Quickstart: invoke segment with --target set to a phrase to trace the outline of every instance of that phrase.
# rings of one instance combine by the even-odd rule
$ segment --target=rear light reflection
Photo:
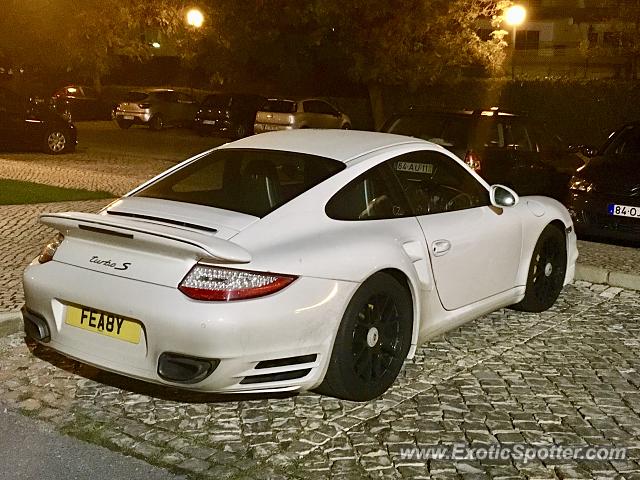
[[[284,288],[295,280],[296,276],[231,269],[196,264],[178,286],[179,290],[191,299],[210,301],[229,301],[256,298],[274,293]]]
[[[464,160],[467,165],[472,169],[478,173],[481,171],[481,162],[479,157],[475,152],[471,151],[467,151]]]

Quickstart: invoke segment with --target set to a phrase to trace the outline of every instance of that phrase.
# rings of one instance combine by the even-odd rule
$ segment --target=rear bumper
[[[274,131],[289,130],[293,130],[295,127],[289,124],[285,125],[280,124],[260,123],[254,123],[254,133],[258,134],[259,133],[264,133]]]
[[[150,112],[138,112],[120,111],[116,111],[116,119],[132,121],[137,124],[144,124],[148,123],[152,115]]]
[[[77,360],[110,371],[147,381],[194,390],[220,393],[304,390],[317,386],[323,380],[337,330],[347,304],[358,285],[350,282],[301,277],[283,290],[273,295],[251,300],[232,302],[200,302],[189,299],[176,289],[100,273],[52,261],[42,265],[33,262],[24,272],[25,307],[34,315],[45,320],[50,336],[47,346]],[[142,326],[141,342],[134,344],[65,324],[67,305],[79,305],[137,320]],[[165,380],[158,374],[158,363],[162,354],[166,352],[220,362],[211,374],[199,382],[186,385]]]

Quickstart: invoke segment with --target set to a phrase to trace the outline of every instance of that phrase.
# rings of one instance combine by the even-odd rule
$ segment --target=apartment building
[[[517,26],[514,52],[512,29],[505,27],[510,33],[505,37],[511,48],[510,54],[513,74],[517,77],[622,78],[636,78],[638,71],[638,59],[640,55],[640,0],[521,0],[517,2],[527,9],[527,18],[524,24]]]

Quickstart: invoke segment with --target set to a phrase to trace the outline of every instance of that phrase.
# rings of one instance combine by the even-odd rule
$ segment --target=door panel
[[[522,237],[522,229],[518,213],[513,209],[503,209],[501,214],[493,207],[480,207],[436,214],[419,216],[418,220],[423,230],[429,251],[437,289],[443,305],[447,310],[453,310],[510,289],[514,286],[520,262]]]
[[[404,192],[423,231],[434,274],[435,281],[442,304],[447,310],[453,310],[510,289],[514,286],[520,262],[522,238],[522,228],[519,216],[513,209],[500,209],[490,206],[488,191],[458,159],[438,151],[425,150],[398,156],[390,161],[390,165]]]

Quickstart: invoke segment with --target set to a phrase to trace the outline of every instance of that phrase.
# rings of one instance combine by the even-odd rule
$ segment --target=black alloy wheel
[[[377,273],[364,282],[355,293],[346,310],[338,331],[328,369],[324,381],[318,388],[318,392],[349,400],[366,401],[378,397],[392,385],[401,369],[410,347],[413,322],[413,311],[411,295],[406,287],[402,285],[392,276],[386,273]]]
[[[512,306],[513,309],[531,312],[541,312],[551,307],[558,297],[563,286],[567,265],[567,257],[566,238],[564,233],[558,226],[549,224],[542,232],[535,246],[529,268],[525,295],[522,301]]]

